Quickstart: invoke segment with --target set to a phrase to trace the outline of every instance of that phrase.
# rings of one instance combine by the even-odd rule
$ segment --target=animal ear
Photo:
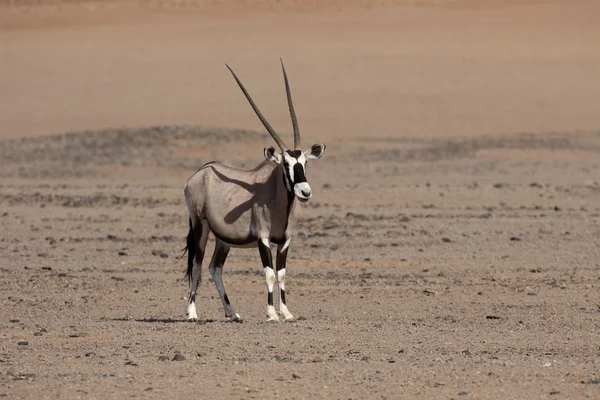
[[[264,152],[265,158],[269,161],[275,162],[279,164],[281,161],[281,154],[276,151],[274,147],[270,146],[266,146],[268,147],[265,147]]]
[[[307,159],[318,159],[322,157],[325,151],[326,147],[324,144],[315,144],[309,149],[304,151],[304,154]]]

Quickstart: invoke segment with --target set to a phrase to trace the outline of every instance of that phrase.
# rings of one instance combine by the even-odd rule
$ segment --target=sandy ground
[[[115,0],[107,2],[1,2],[0,13],[0,398],[121,398],[432,399],[600,399],[600,85],[600,3],[593,1],[386,1],[372,2],[244,1],[232,6],[200,1],[144,2]],[[186,179],[203,163],[215,159],[250,168],[262,160],[263,146],[272,145],[223,64],[234,67],[272,124],[292,140],[278,57],[286,60],[304,143],[325,142],[327,154],[308,168],[315,198],[300,207],[289,263],[288,302],[296,323],[265,323],[265,286],[257,250],[232,250],[224,271],[229,297],[245,320],[243,324],[226,323],[214,285],[206,278],[199,295],[199,324],[185,322],[187,288],[184,260],[178,260],[187,232],[187,214],[182,191]]]

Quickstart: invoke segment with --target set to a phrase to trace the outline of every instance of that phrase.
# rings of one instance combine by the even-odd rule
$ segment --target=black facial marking
[[[306,178],[302,164],[298,163],[296,163],[293,168],[294,172],[294,184],[303,183],[303,182],[307,182]]]
[[[285,290],[281,289],[283,290],[280,290],[280,297],[281,303],[285,305],[286,304],[285,295]]]
[[[289,150],[285,151],[291,156],[297,159],[301,156],[302,152],[301,150]]]

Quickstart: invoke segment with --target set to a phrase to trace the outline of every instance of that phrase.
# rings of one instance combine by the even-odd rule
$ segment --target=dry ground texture
[[[324,1],[242,1],[233,6],[216,1],[113,1],[105,2],[1,2],[0,19],[0,398],[60,398],[397,399],[595,399],[600,398],[600,48],[599,2],[592,1]],[[268,118],[291,140],[289,119],[277,57],[285,58],[305,144],[324,141],[328,146],[325,156],[307,167],[315,198],[301,207],[289,259],[289,304],[297,323],[265,323],[265,288],[258,250],[232,250],[224,270],[229,296],[246,322],[226,323],[216,291],[205,272],[198,302],[200,323],[185,323],[187,285],[181,253],[188,227],[182,188],[186,180],[202,163],[215,159],[250,168],[261,161],[263,146],[272,145],[222,63],[232,64]]]

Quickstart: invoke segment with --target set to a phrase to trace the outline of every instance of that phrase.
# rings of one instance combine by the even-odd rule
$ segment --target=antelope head
[[[306,178],[306,165],[308,160],[321,158],[324,153],[326,146],[323,144],[315,144],[308,148],[303,150],[301,146],[299,127],[297,118],[294,109],[287,75],[282,59],[281,62],[284,79],[288,104],[294,132],[294,149],[290,150],[262,114],[241,82],[233,70],[226,64],[227,67],[231,73],[261,122],[277,144],[281,151],[279,152],[272,146],[265,147],[264,151],[264,155],[267,160],[278,164],[283,168],[284,174],[284,180],[287,190],[295,195],[300,201],[304,202],[311,198],[312,194],[312,190]]]

